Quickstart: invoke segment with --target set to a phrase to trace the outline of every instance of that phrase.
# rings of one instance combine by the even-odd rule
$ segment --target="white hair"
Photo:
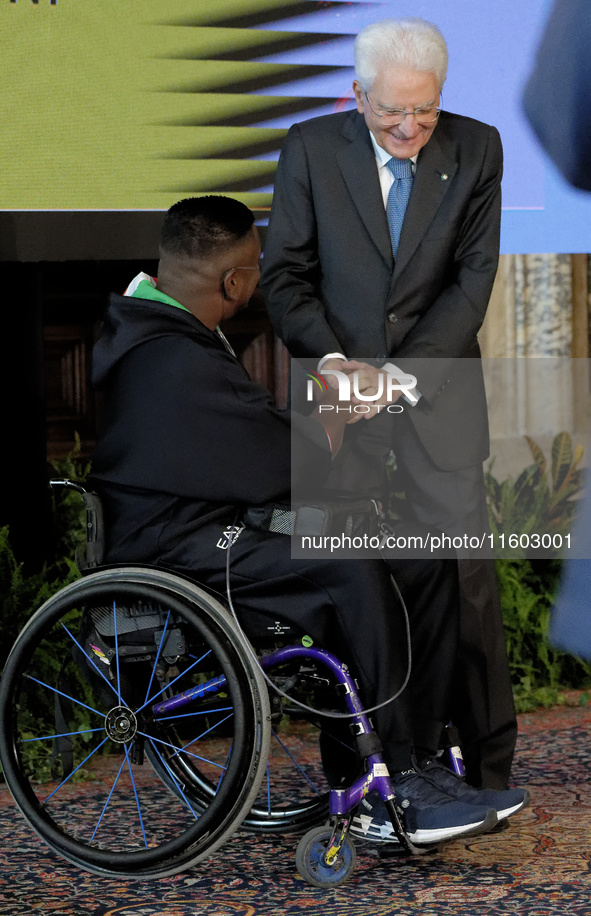
[[[357,36],[354,46],[355,70],[358,81],[366,92],[370,90],[379,70],[383,67],[403,67],[411,70],[433,72],[436,76],[441,91],[447,75],[448,55],[446,41],[437,26],[423,19],[417,18],[406,19],[385,19],[366,26]]]

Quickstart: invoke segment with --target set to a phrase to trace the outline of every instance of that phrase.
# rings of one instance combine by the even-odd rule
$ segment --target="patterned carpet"
[[[359,916],[452,916],[591,916],[591,705],[579,706],[574,695],[570,705],[520,716],[520,735],[513,784],[530,786],[532,806],[514,817],[506,832],[446,845],[437,855],[416,859],[382,859],[358,847],[358,864],[349,885],[328,892],[307,886],[297,873],[294,861],[296,837],[257,837],[238,834],[212,861],[175,877],[148,883],[108,880],[84,873],[57,858],[29,829],[18,814],[4,786],[0,787],[0,913],[11,916],[180,916],[317,916]]]

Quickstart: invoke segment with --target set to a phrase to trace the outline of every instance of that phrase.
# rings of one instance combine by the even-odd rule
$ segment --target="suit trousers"
[[[458,552],[460,587],[460,636],[452,703],[452,718],[460,733],[468,781],[477,786],[505,788],[509,780],[517,735],[517,727],[494,559],[483,558],[480,552],[463,549]],[[451,536],[481,536],[489,532],[489,526],[482,466],[470,467],[456,471],[443,471],[434,464],[423,447],[410,421],[405,423],[404,434],[396,437],[394,447],[401,483],[414,514],[421,523],[439,528]]]

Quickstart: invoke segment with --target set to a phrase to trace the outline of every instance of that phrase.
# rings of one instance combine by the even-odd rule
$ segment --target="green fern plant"
[[[549,644],[548,633],[553,604],[559,588],[562,565],[560,559],[541,559],[525,558],[527,547],[508,547],[510,534],[566,535],[572,528],[583,486],[583,471],[580,466],[584,450],[579,444],[574,451],[571,437],[566,431],[554,436],[549,462],[538,444],[530,436],[525,436],[533,461],[518,476],[499,482],[492,473],[494,460],[490,462],[485,477],[490,525],[498,547],[504,535],[505,548],[496,564],[516,708],[520,711],[559,702],[561,689],[586,688],[591,684],[591,667],[579,659],[556,650]]]
[[[553,440],[551,451],[551,460],[549,464],[540,446],[530,436],[525,437],[534,461],[522,471],[516,479],[509,477],[501,483],[493,475],[494,458],[489,464],[485,478],[490,523],[496,545],[505,544],[503,555],[515,557],[526,553],[526,547],[511,548],[507,547],[510,535],[565,535],[570,531],[583,485],[583,471],[579,466],[584,453],[580,444],[573,453],[572,437],[566,432],[560,432]]]
[[[496,564],[514,698],[517,711],[522,712],[541,706],[548,706],[561,701],[561,691],[568,689],[585,689],[591,685],[591,666],[582,660],[553,648],[548,642],[548,632],[552,608],[560,585],[561,565],[559,560],[533,561],[522,559],[498,560]]]
[[[76,580],[80,575],[75,559],[76,548],[84,538],[85,513],[81,498],[75,493],[64,489],[53,492],[54,514],[54,556],[41,570],[31,573],[26,573],[22,562],[17,559],[11,546],[8,527],[0,528],[0,625],[2,636],[0,643],[0,668],[4,665],[14,641],[32,614],[48,599],[67,584]],[[63,460],[52,462],[51,469],[53,476],[66,478],[80,482],[84,481],[89,471],[89,464],[80,458],[80,440],[77,436],[73,451]],[[44,746],[40,747],[35,743],[30,743],[24,752],[24,763],[41,782],[48,776],[51,760],[50,751]],[[48,651],[43,659],[48,677],[57,664],[55,655]],[[37,723],[34,710],[29,710],[31,735],[36,733]]]
[[[10,543],[8,527],[1,527],[0,532],[0,625],[2,632],[2,639],[0,643],[0,666],[4,665],[9,652],[18,634],[34,611],[61,588],[78,578],[80,573],[72,557],[61,557],[58,564],[44,567],[40,572],[24,575],[23,564],[17,561]]]
[[[62,490],[53,493],[54,507],[54,556],[41,570],[27,574],[24,570],[24,564],[16,558],[11,545],[8,527],[0,528],[0,626],[2,630],[2,639],[0,643],[0,666],[3,666],[14,640],[33,612],[62,587],[78,578],[80,574],[75,562],[75,550],[84,538],[85,514],[81,499],[76,493]],[[89,464],[80,458],[80,441],[77,435],[74,447],[66,458],[52,463],[51,468],[54,476],[82,482],[89,472]]]

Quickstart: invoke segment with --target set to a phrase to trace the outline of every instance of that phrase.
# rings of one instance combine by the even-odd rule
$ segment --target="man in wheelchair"
[[[248,304],[258,282],[260,243],[251,210],[233,199],[213,196],[180,201],[169,210],[163,225],[158,280],[140,274],[123,295],[112,295],[93,361],[93,382],[103,395],[103,423],[92,461],[92,483],[105,505],[108,563],[148,563],[179,571],[220,592],[225,592],[229,546],[232,602],[247,633],[251,616],[264,614],[293,623],[348,664],[358,680],[366,707],[382,704],[400,690],[408,666],[404,613],[391,579],[393,575],[409,612],[413,670],[407,687],[396,700],[375,711],[374,719],[409,837],[416,843],[436,842],[490,829],[527,804],[527,793],[520,789],[479,789],[466,784],[438,761],[442,734],[450,716],[450,691],[456,654],[458,623],[457,571],[454,559],[380,560],[291,559],[290,537],[255,523],[253,509],[289,503],[292,478],[291,447],[294,436],[302,464],[293,470],[296,478],[321,484],[342,441],[346,413],[315,410],[308,418],[277,409],[268,391],[251,380],[220,330],[220,324]],[[368,796],[361,805],[351,831],[359,837],[380,842],[394,838],[383,803]],[[343,775],[330,769],[333,785]]]

